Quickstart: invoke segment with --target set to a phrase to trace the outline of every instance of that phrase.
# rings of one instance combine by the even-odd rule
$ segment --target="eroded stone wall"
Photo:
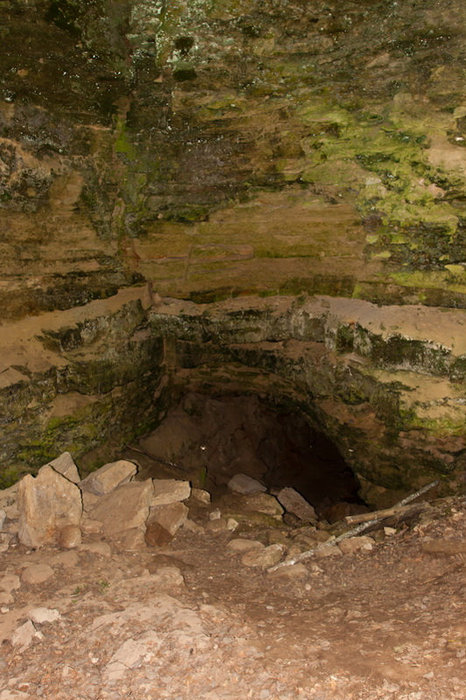
[[[182,359],[192,355],[207,372],[224,364],[225,377],[239,364],[264,376],[263,383],[285,382],[284,395],[292,395],[312,421],[321,422],[357,472],[396,489],[417,484],[423,476],[461,470],[466,429],[463,415],[465,351],[462,338],[466,288],[465,225],[465,8],[460,1],[432,0],[422,3],[213,0],[93,0],[7,0],[1,4],[0,109],[0,299],[2,306],[2,471],[34,468],[65,448],[78,456],[105,443],[119,443],[153,424],[166,398],[159,398],[172,335]],[[307,295],[326,295],[345,308],[334,330],[323,310],[310,315],[284,312],[283,331],[270,335],[274,350],[245,347],[243,319],[267,329],[267,312],[256,312],[256,295],[275,298],[280,307],[282,295],[315,304]],[[205,307],[183,315],[182,337],[173,317],[166,332],[148,318],[139,300],[146,280],[144,307],[158,302],[157,294],[203,303],[245,296],[239,315],[217,305],[211,311],[229,342],[219,339]],[[205,326],[216,338],[209,361],[208,346],[196,349],[199,317],[206,318]],[[175,365],[181,387],[187,360]],[[287,355],[286,341],[304,343]],[[231,355],[234,344],[242,345],[240,355]]]

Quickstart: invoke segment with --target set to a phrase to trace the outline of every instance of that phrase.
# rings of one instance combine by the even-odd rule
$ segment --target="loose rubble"
[[[0,700],[12,697],[61,699],[168,698],[302,698],[421,699],[465,698],[462,676],[465,657],[463,532],[466,525],[466,501],[422,510],[412,530],[378,524],[369,534],[340,537],[351,528],[342,521],[334,525],[318,519],[314,510],[294,489],[283,489],[275,496],[260,489],[254,493],[230,492],[214,499],[205,489],[192,490],[189,481],[173,479],[138,479],[138,464],[124,460],[107,464],[81,481],[70,454],[66,453],[0,494],[1,535],[8,535],[6,547],[0,554],[0,642],[5,653],[0,662]],[[285,515],[292,513],[297,519],[287,524]],[[293,563],[304,552],[306,561]]]

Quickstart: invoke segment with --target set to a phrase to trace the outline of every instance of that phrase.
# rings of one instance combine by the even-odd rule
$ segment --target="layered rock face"
[[[263,393],[276,402],[290,401],[331,438],[360,477],[389,488],[414,487],[433,474],[460,475],[466,454],[464,313],[466,294],[465,211],[465,10],[462,3],[433,0],[417,5],[403,3],[222,0],[125,1],[13,0],[2,3],[0,106],[2,364],[0,373],[3,475],[6,480],[37,467],[64,450],[93,462],[92,450],[115,448],[157,424],[172,395],[190,383],[207,392]]]

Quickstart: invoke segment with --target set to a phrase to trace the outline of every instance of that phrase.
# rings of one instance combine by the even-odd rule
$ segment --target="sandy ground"
[[[65,699],[145,698],[225,698],[345,700],[350,698],[412,700],[466,698],[466,639],[465,560],[466,498],[438,502],[419,522],[399,527],[396,533],[376,543],[370,551],[306,559],[305,568],[286,567],[272,574],[257,567],[247,567],[227,545],[232,538],[245,537],[271,542],[271,529],[256,527],[243,534],[205,529],[194,532],[182,528],[168,547],[125,551],[90,534],[78,549],[64,551],[52,548],[32,551],[16,544],[0,555],[0,587],[4,587],[0,618],[0,700],[27,698]],[[208,523],[208,514],[199,509],[191,515],[202,527]],[[37,564],[50,566],[52,573],[43,582]],[[290,538],[290,528],[283,528],[283,535]]]

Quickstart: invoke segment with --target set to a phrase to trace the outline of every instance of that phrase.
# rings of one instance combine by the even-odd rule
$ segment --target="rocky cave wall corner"
[[[389,2],[303,2],[299,0],[139,1],[7,0],[0,5],[0,222],[0,257],[2,325],[0,378],[1,472],[4,484],[69,449],[90,468],[136,435],[153,428],[184,383],[205,391],[264,392],[273,401],[289,402],[326,433],[360,477],[391,492],[412,488],[439,474],[445,488],[463,489],[466,455],[464,314],[466,306],[466,181],[465,6],[458,0],[429,0],[421,4]],[[171,338],[176,360],[171,385],[166,380],[167,338]]]

